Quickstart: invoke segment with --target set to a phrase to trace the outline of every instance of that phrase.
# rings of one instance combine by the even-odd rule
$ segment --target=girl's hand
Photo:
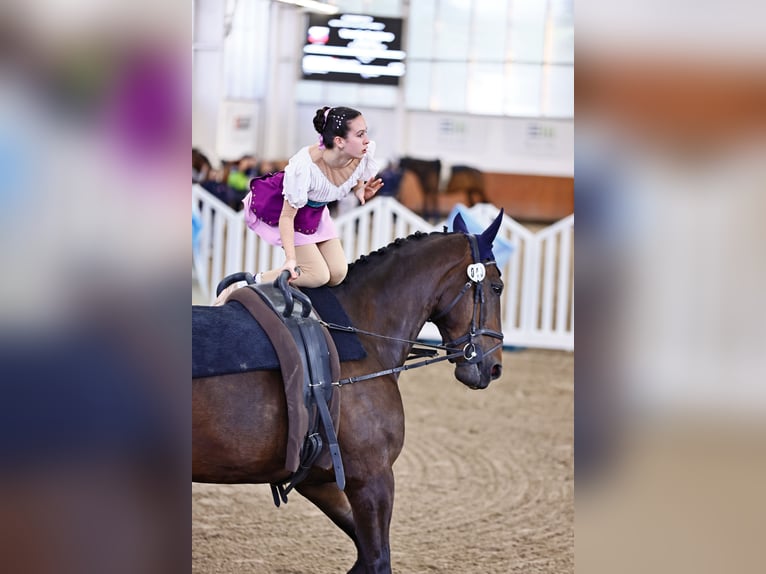
[[[364,205],[366,201],[370,199],[382,188],[384,184],[381,178],[373,180],[368,180],[363,187],[360,187],[355,193],[361,204]]]
[[[287,259],[283,265],[280,269],[280,275],[283,270],[287,270],[290,272],[291,276],[289,280],[290,281],[297,279],[300,273],[297,267],[297,263],[295,259]]]

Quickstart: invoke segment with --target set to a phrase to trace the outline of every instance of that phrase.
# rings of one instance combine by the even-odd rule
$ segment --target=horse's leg
[[[357,551],[357,561],[348,573],[361,574],[365,572],[361,562],[361,551],[358,543],[353,512],[345,492],[339,490],[334,482],[329,483],[311,484],[301,483],[295,489],[313,503],[353,540]]]
[[[352,509],[356,527],[357,547],[361,557],[349,574],[391,574],[389,532],[393,506],[394,490],[394,480],[392,468],[388,469],[363,481],[349,481],[346,487],[346,494]]]
[[[352,509],[344,492],[338,489],[336,483],[331,483],[309,484],[300,484],[295,487],[297,491],[313,503],[321,510],[356,543],[355,527]]]

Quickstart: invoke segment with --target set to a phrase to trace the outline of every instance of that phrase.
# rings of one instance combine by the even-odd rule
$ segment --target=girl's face
[[[355,158],[361,158],[366,153],[369,142],[367,131],[367,124],[361,115],[348,122],[349,130],[345,139],[340,139],[340,145],[345,153]]]

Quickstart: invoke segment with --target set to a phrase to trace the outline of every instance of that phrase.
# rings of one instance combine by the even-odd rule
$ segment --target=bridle
[[[435,316],[433,316],[428,320],[435,322],[448,314],[468,291],[472,285],[475,286],[474,293],[473,310],[470,331],[459,338],[444,343],[445,347],[453,349],[465,343],[463,350],[463,356],[469,364],[474,364],[482,361],[485,354],[490,354],[500,347],[504,338],[503,333],[482,327],[486,319],[485,312],[485,296],[483,280],[485,274],[483,267],[487,265],[496,265],[496,261],[490,261],[483,263],[479,261],[479,252],[476,235],[467,235],[471,248],[474,265],[469,267],[469,277],[473,269],[478,280],[471,280],[465,283],[462,289],[447,307]],[[500,342],[486,352],[476,344],[476,339],[481,336],[486,336],[500,339]]]
[[[483,282],[486,272],[485,265],[496,265],[495,261],[480,262],[478,240],[474,234],[466,234],[471,248],[473,264],[468,266],[468,274],[470,279],[445,309],[427,319],[434,323],[449,314],[464,295],[474,286],[474,297],[470,330],[462,336],[441,345],[437,345],[383,335],[348,326],[338,325],[320,320],[321,324],[330,329],[417,345],[428,348],[413,348],[408,360],[426,357],[433,357],[417,363],[407,364],[377,372],[345,379],[332,383],[339,386],[353,383],[424,366],[446,360],[453,362],[462,356],[470,365],[481,362],[486,354],[490,354],[502,346],[504,337],[503,333],[483,327],[486,319],[485,307],[486,301]],[[485,352],[477,343],[476,339],[482,336],[492,337],[501,341]],[[439,349],[448,352],[445,356],[435,357]]]

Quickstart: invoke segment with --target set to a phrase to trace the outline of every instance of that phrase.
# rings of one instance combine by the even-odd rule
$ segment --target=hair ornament
[[[318,147],[321,149],[325,149],[323,134],[327,126],[327,121],[329,114],[332,109],[333,108],[329,107],[324,111],[324,119],[322,129],[319,135],[318,142]]]
[[[328,107],[326,111],[325,109],[324,115],[324,119],[322,131],[326,128],[328,116],[332,108]]]

